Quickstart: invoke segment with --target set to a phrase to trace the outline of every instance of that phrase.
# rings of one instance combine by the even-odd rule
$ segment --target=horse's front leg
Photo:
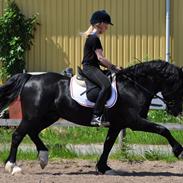
[[[174,154],[177,158],[183,158],[183,148],[180,143],[177,142],[175,138],[171,135],[170,131],[165,127],[161,125],[154,123],[149,122],[149,121],[139,117],[131,126],[130,124],[130,128],[135,131],[141,131],[155,133],[160,135],[166,138],[171,146]]]
[[[103,152],[96,166],[96,168],[97,172],[103,174],[108,173],[106,172],[112,169],[107,165],[107,160],[110,152],[120,131],[121,131],[121,129],[116,127],[110,127],[108,131],[108,133],[106,139],[104,143]]]

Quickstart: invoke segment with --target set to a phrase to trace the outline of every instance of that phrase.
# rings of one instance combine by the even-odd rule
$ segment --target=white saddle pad
[[[80,85],[76,82],[76,76],[74,76],[71,78],[70,87],[70,91],[72,99],[74,100],[81,105],[87,107],[92,107],[90,108],[94,107],[95,103],[92,102],[87,99],[86,95],[86,88]],[[108,108],[110,108],[114,106],[117,100],[117,93],[116,84],[116,80],[114,79],[111,85],[112,85],[112,92],[111,96],[107,101],[105,106]],[[84,94],[81,93],[85,92]]]

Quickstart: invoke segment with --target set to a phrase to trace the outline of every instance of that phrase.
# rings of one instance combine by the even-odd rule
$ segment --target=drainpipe
[[[166,61],[169,62],[170,62],[170,0],[166,0]]]

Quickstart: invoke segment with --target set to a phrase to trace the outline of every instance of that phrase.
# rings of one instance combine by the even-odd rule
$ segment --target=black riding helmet
[[[91,17],[90,21],[91,25],[95,25],[97,23],[103,23],[101,22],[106,23],[112,25],[113,25],[111,21],[111,18],[109,14],[104,10],[99,10],[95,12],[94,12]]]

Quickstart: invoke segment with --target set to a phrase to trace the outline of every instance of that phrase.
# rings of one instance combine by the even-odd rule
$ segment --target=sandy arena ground
[[[86,160],[64,160],[60,161],[51,161],[45,169],[41,170],[37,161],[23,161],[18,163],[23,169],[23,173],[13,176],[9,174],[4,172],[4,168],[2,164],[0,164],[0,183],[62,183],[122,183],[152,183],[156,182],[161,183],[183,183],[183,161],[178,161],[175,163],[167,163],[159,161],[155,161],[151,162],[149,161],[133,163],[130,163],[118,161],[109,161],[109,165],[116,170],[118,174],[117,176],[105,175],[97,175],[95,169],[95,162]]]

